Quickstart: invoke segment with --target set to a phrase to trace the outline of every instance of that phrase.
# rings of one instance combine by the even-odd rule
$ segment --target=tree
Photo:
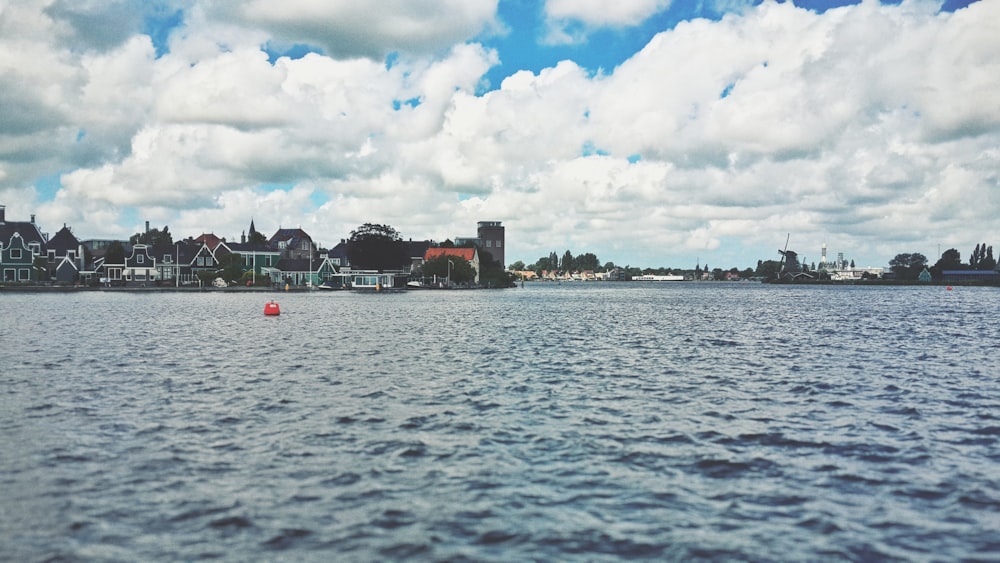
[[[114,241],[109,244],[105,251],[104,258],[104,264],[124,264],[125,260],[125,252],[124,248],[120,242]]]
[[[453,283],[465,283],[474,281],[476,273],[471,263],[461,257],[444,255],[425,261],[421,267],[424,277],[436,276],[442,279],[449,279]]]
[[[562,261],[560,265],[560,270],[567,272],[571,271],[575,269],[573,256],[570,250],[566,250],[563,256]]]
[[[927,259],[923,254],[917,253],[904,253],[896,255],[889,263],[890,268],[895,274],[898,280],[916,280],[921,272],[927,265]]]
[[[168,246],[173,244],[173,239],[168,226],[164,226],[162,230],[154,228],[144,233],[137,233],[131,236],[129,241],[131,245],[139,244]]]
[[[945,251],[930,270],[934,276],[940,276],[944,270],[954,270],[961,269],[963,266],[960,253],[957,249],[952,248]]]
[[[351,264],[361,269],[377,270],[381,272],[387,269],[405,269],[409,264],[410,260],[405,243],[397,231],[388,225],[365,223],[352,232],[347,242],[346,253]]]
[[[774,260],[759,261],[755,273],[758,278],[769,279],[777,278],[780,272],[781,266],[781,262]]]
[[[266,245],[268,242],[268,238],[262,233],[258,231],[254,230],[248,238],[248,243],[251,245]]]
[[[479,283],[481,286],[495,288],[506,288],[512,286],[515,280],[514,275],[504,269],[502,264],[498,261],[494,259],[490,253],[487,252],[480,255],[480,262]]]
[[[228,283],[238,283],[243,277],[244,272],[243,267],[243,260],[241,255],[234,253],[222,255],[218,258],[218,262],[221,269],[217,273],[217,277],[221,277]]]
[[[592,253],[585,253],[577,256],[574,260],[575,268],[579,270],[591,270],[595,271],[599,269],[600,263],[597,256]]]
[[[513,263],[509,266],[509,269],[515,271],[521,271],[525,270],[525,265],[522,261],[518,260]]]
[[[991,270],[996,269],[997,263],[993,255],[993,250],[992,246],[986,247],[985,257],[981,261],[979,265],[981,270]]]

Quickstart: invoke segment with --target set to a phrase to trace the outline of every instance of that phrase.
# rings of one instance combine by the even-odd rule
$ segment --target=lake
[[[1000,392],[996,348],[1000,338],[1000,302],[996,288],[775,286],[747,283],[536,283],[500,291],[416,291],[404,293],[0,293],[0,559],[20,561],[224,560],[228,561],[429,560],[996,560],[1000,559]],[[263,306],[273,297],[282,308],[280,317],[263,316]]]

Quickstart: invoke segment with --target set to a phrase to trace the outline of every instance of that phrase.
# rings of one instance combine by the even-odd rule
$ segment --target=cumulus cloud
[[[326,54],[339,58],[365,57],[379,59],[392,52],[432,53],[447,49],[494,27],[498,0],[387,0],[371,3],[346,1],[306,0],[288,0],[280,3],[267,0],[213,0],[209,11],[219,20],[233,20],[264,30],[277,41],[290,44],[304,43],[321,47]]]
[[[494,24],[496,2],[379,2],[384,18],[346,2],[195,2],[162,53],[139,28],[99,41],[83,22],[103,6],[40,1],[2,4],[0,23],[0,190],[10,216],[37,211],[40,220],[90,236],[129,236],[142,216],[183,236],[209,231],[236,238],[253,217],[262,230],[300,224],[323,242],[334,243],[362,222],[389,223],[406,236],[441,239],[470,234],[478,220],[503,220],[508,229],[508,257],[529,261],[566,248],[633,265],[752,265],[771,256],[790,231],[796,243],[841,250],[861,263],[881,265],[898,252],[931,253],[936,246],[998,240],[1000,122],[1000,3],[982,1],[950,14],[923,0],[885,6],[870,1],[817,13],[786,3],[765,3],[719,19],[688,21],[666,30],[613,70],[595,73],[568,59],[543,69],[515,71],[491,91],[481,81],[505,54],[471,39]],[[589,28],[628,27],[666,8],[659,2],[604,4],[547,2],[546,17]],[[321,50],[295,59],[265,52],[275,41],[310,44]],[[39,192],[38,178],[60,177],[55,195]],[[127,2],[103,5],[131,23]]]
[[[670,0],[619,0],[615,2],[608,2],[601,0],[546,0],[544,10],[548,29],[545,41],[554,44],[570,44],[585,41],[588,34],[595,29],[606,28],[622,29],[638,25],[657,13],[666,10],[670,5]]]

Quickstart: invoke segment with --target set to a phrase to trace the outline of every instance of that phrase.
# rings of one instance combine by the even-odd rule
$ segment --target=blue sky
[[[386,0],[379,2],[184,0],[81,2],[66,0],[0,0],[0,201],[11,218],[33,214],[50,233],[68,223],[81,238],[128,237],[148,220],[184,237],[209,232],[237,238],[253,218],[261,231],[300,225],[323,243],[334,244],[363,222],[390,223],[406,237],[440,240],[471,235],[478,220],[503,220],[508,234],[507,260],[531,262],[554,251],[593,252],[604,262],[645,266],[692,267],[696,262],[744,268],[774,257],[788,233],[799,253],[817,260],[822,243],[862,265],[884,266],[896,253],[957,248],[966,256],[976,244],[998,239],[1000,156],[1000,10],[995,2],[915,0],[900,2],[777,2],[632,0],[610,3],[593,0]]]

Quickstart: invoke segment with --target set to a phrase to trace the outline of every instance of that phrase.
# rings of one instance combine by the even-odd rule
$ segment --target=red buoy
[[[266,304],[264,308],[264,314],[267,316],[276,316],[280,315],[280,309],[277,303],[272,300],[272,301]]]

